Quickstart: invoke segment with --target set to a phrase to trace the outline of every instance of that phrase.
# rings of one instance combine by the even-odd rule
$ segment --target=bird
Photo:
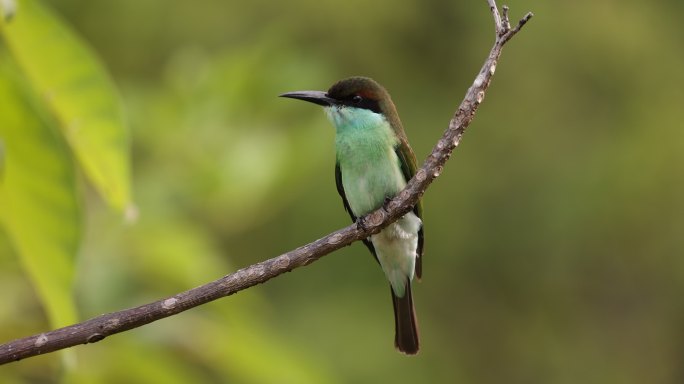
[[[357,76],[344,79],[335,83],[326,91],[299,91],[283,93],[279,96],[310,102],[322,106],[335,129],[335,177],[337,190],[342,199],[344,207],[353,221],[381,207],[403,189],[416,172],[416,160],[391,97],[384,87],[371,78]],[[422,203],[420,199],[411,211],[379,232],[362,240],[378,262],[390,284],[395,320],[395,347],[404,354],[413,355],[419,351],[419,335],[412,295],[411,281],[421,277],[424,238],[422,216]]]

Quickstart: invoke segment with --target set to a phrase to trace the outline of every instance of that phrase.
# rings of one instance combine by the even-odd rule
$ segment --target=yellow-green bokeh
[[[517,0],[508,3],[515,19],[530,9],[536,16],[505,49],[491,88],[468,133],[424,199],[426,247],[422,282],[414,286],[423,348],[417,357],[407,358],[394,351],[390,294],[381,272],[362,245],[355,244],[316,263],[229,298],[95,344],[76,348],[83,382],[172,382],[307,383],[389,382],[402,383],[673,383],[682,381],[684,295],[684,108],[684,36],[679,25],[684,4],[678,1],[605,1],[545,2]],[[318,108],[275,97],[286,91],[324,88],[350,74],[372,76],[390,90],[419,161],[431,151],[493,43],[493,24],[485,1],[449,2],[441,0],[377,1],[115,1],[57,0],[49,3],[93,48],[114,78],[131,124],[133,193],[140,214],[136,224],[127,225],[86,187],[85,240],[78,256],[77,291],[80,314],[87,317],[136,305],[189,288],[308,242],[349,223],[334,185],[333,130]],[[8,298],[0,301],[0,333],[5,340],[48,329],[43,311],[4,236],[0,240],[0,288]],[[0,368],[0,375],[16,381],[57,381],[61,371],[54,357],[44,356]]]

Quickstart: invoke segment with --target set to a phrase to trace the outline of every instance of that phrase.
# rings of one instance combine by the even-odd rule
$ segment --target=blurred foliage
[[[312,265],[235,296],[92,345],[74,348],[79,360],[74,382],[272,382],[673,383],[684,381],[684,305],[680,299],[684,291],[684,136],[683,39],[679,18],[684,6],[676,1],[535,2],[509,1],[514,17],[532,9],[537,16],[507,47],[483,106],[448,166],[425,196],[426,256],[423,281],[414,289],[422,337],[422,353],[410,359],[392,349],[393,324],[388,290],[380,270],[362,246],[355,244]],[[354,74],[373,76],[391,91],[419,160],[428,153],[472,81],[492,43],[493,26],[485,1],[456,3],[441,0],[393,2],[239,1],[118,1],[54,0],[50,4],[97,53],[119,88],[131,126],[134,197],[141,215],[135,225],[127,225],[87,188],[79,188],[85,205],[84,240],[76,262],[76,293],[81,316],[90,317],[175,293],[308,242],[348,223],[333,182],[333,130],[315,107],[274,97],[285,91],[326,88],[335,80]],[[0,241],[0,340],[7,340],[50,328],[3,232]],[[7,382],[57,382],[61,371],[57,357],[48,355],[1,367],[0,373]],[[3,94],[0,122],[35,106],[6,103]],[[3,138],[2,153],[9,159],[9,143]]]
[[[53,114],[59,128],[85,173],[99,191],[112,206],[121,210],[129,203],[130,198],[127,132],[123,122],[118,97],[103,67],[78,37],[58,18],[34,1],[20,0],[17,5],[21,12],[2,24],[3,35],[13,58],[18,62],[24,74],[31,82],[42,101]]]
[[[0,136],[5,152],[0,183],[0,219],[15,247],[27,272],[43,301],[53,326],[66,325],[78,320],[71,289],[74,275],[74,261],[79,239],[80,220],[74,171],[71,160],[64,144],[43,120],[40,111],[31,105],[31,97],[22,92],[19,81],[4,64],[0,71],[0,96],[3,101],[3,112],[0,116]]]
[[[75,34],[52,13],[33,1],[4,1],[0,30],[5,44],[1,50],[0,87],[4,110],[0,117],[0,141],[2,145],[2,165],[0,187],[0,220],[36,291],[41,299],[51,326],[56,327],[74,323],[79,319],[73,293],[75,261],[81,233],[81,219],[74,156],[78,159],[86,174],[114,207],[121,209],[129,200],[129,189],[127,145],[117,97],[104,70]],[[73,366],[73,352],[62,352],[68,367]],[[17,7],[22,13],[16,16]]]

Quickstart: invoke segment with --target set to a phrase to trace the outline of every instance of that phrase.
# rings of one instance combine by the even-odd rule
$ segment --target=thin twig
[[[505,5],[502,6],[503,22],[503,27],[505,30],[509,30],[511,29],[510,25],[509,14],[509,7]]]
[[[501,17],[497,6],[495,0],[487,0],[494,19],[495,29],[495,31],[497,35],[497,37],[502,29],[502,26]]]
[[[516,34],[530,19],[534,16],[532,12],[528,12],[519,22],[517,26],[512,31],[512,35]]]
[[[494,0],[488,0],[496,27],[496,40],[478,75],[451,120],[448,127],[416,174],[399,194],[383,207],[359,219],[361,225],[353,224],[306,245],[271,259],[243,268],[232,274],[198,287],[164,299],[133,308],[102,315],[74,325],[8,342],[0,346],[0,364],[6,363],[82,344],[98,342],[108,336],[142,326],[265,282],[274,277],[299,267],[307,265],[336,250],[376,233],[411,210],[434,179],[438,177],[455,147],[460,143],[461,137],[474,117],[495,72],[497,61],[506,42],[516,34],[533,15],[529,12],[519,23],[515,29],[511,29],[507,21],[508,11],[504,11],[505,22],[503,24]]]

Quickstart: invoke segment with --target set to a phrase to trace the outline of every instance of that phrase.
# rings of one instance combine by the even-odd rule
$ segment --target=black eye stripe
[[[381,113],[380,107],[378,101],[376,100],[364,98],[359,95],[352,95],[341,101],[341,104],[357,108],[367,109],[372,111],[376,113]]]

